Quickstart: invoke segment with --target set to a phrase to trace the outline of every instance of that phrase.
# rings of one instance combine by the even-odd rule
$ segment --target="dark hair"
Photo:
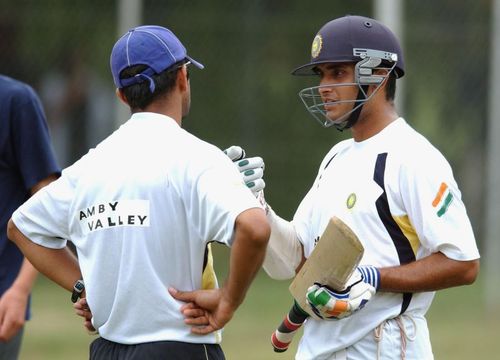
[[[392,72],[391,72],[387,81],[385,89],[386,94],[386,98],[388,101],[392,101],[395,99],[396,87],[396,75]]]
[[[151,76],[155,85],[155,89],[152,94],[150,90],[150,85],[148,81],[145,81],[122,88],[120,88],[129,105],[133,113],[134,112],[146,108],[147,106],[160,97],[167,94],[172,90],[176,83],[177,75],[178,71],[186,61],[182,60],[168,68],[162,72]],[[146,69],[147,65],[134,65],[123,70],[120,74],[120,78],[123,79],[133,77]]]

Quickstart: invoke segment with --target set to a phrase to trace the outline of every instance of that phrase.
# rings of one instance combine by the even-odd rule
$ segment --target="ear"
[[[183,65],[177,73],[177,83],[181,91],[186,91],[189,87],[189,79],[186,65]]]
[[[117,88],[115,92],[118,99],[126,105],[129,105],[127,100],[121,89]]]
[[[378,89],[379,94],[381,92],[385,92],[385,88],[387,84],[388,76],[379,84],[369,86],[369,90],[368,93],[371,94],[371,92],[375,90],[379,85],[380,87],[379,91]],[[377,75],[384,76],[388,74],[388,71],[385,69],[376,69],[373,71],[373,75]]]

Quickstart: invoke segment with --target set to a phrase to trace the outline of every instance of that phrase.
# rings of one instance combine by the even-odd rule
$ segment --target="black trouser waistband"
[[[199,344],[171,341],[164,341],[127,345],[110,341],[100,337],[93,341],[90,346],[90,360],[141,360],[145,359],[152,360],[161,360],[165,359],[172,360],[225,360],[225,356],[219,344]]]

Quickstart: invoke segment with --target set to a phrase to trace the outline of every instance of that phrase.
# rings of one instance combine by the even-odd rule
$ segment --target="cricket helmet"
[[[319,64],[352,62],[356,64],[354,82],[341,86],[358,86],[358,95],[356,99],[343,101],[353,103],[353,109],[337,119],[330,119],[326,114],[325,105],[319,93],[320,86],[306,88],[298,93],[307,109],[323,126],[328,127],[333,125],[340,130],[347,129],[356,123],[364,103],[370,99],[381,86],[384,80],[393,72],[398,79],[402,77],[405,72],[403,54],[398,40],[390,29],[376,20],[361,16],[352,16],[348,15],[331,21],[324,25],[315,36],[311,48],[311,61],[292,70],[292,75],[316,75],[316,68]],[[386,75],[376,74],[372,71],[383,68],[388,70]],[[369,85],[375,85],[376,89],[369,96],[367,93]],[[334,87],[340,85],[328,85]]]
[[[314,39],[311,48],[311,61],[298,67],[292,71],[292,75],[316,75],[313,70],[316,65],[324,63],[341,62],[359,62],[361,59],[361,54],[357,49],[361,50],[365,49],[376,50],[386,54],[388,58],[396,58],[396,65],[394,71],[398,79],[405,74],[403,54],[398,40],[394,34],[388,27],[373,19],[361,16],[352,16],[348,15],[331,21],[327,23],[319,30]],[[395,60],[384,60],[389,62]]]

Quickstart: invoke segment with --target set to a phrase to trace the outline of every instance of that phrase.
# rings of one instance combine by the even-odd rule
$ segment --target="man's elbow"
[[[246,211],[243,216],[240,215],[237,219],[236,223],[236,227],[241,231],[248,240],[252,242],[255,246],[264,248],[267,246],[271,232],[271,228],[264,212],[260,209],[252,209]]]
[[[266,248],[270,237],[271,232],[271,228],[264,214],[262,217],[258,217],[254,222],[254,226],[250,230],[250,237],[254,243],[260,247]]]
[[[12,219],[11,218],[8,222],[7,227],[7,237],[16,244],[17,240],[19,232],[18,228],[17,228]]]
[[[477,260],[468,261],[466,266],[464,266],[464,269],[462,277],[464,286],[465,285],[469,285],[474,283],[478,275],[480,266],[480,262],[477,258]]]

